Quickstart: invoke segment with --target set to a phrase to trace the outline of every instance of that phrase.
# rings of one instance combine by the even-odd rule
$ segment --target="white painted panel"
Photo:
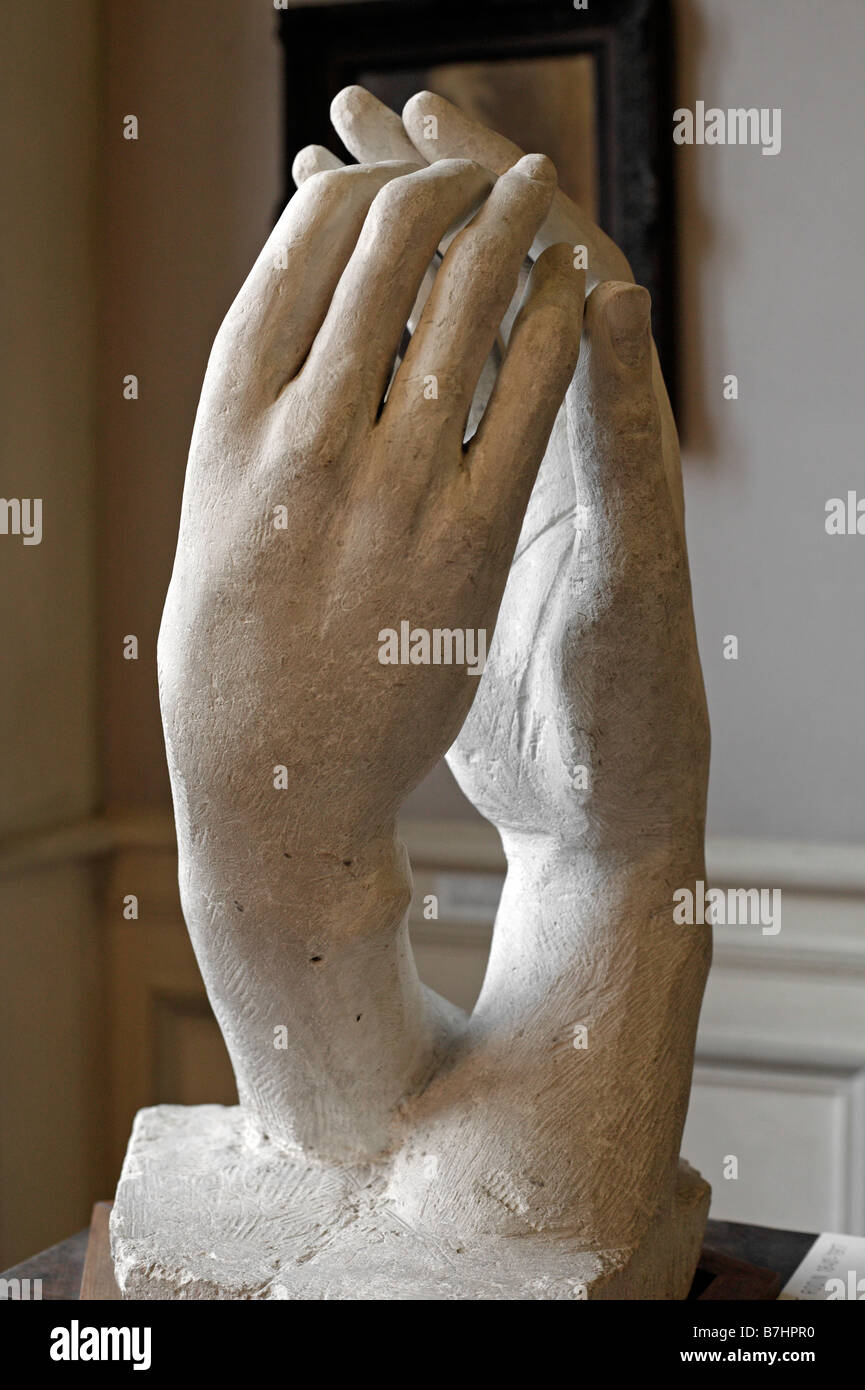
[[[713,1186],[712,1217],[801,1230],[840,1230],[859,1233],[862,1216],[851,1180],[850,1166],[856,1150],[857,1082],[843,1073],[810,1074],[766,1068],[715,1066],[703,1062],[697,1065],[682,1153],[706,1176]],[[734,1180],[722,1176],[728,1155],[738,1157],[738,1177]]]

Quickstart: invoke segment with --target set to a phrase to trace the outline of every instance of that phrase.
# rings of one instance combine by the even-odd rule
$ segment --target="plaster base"
[[[586,1251],[554,1236],[460,1238],[409,1227],[384,1199],[385,1172],[374,1167],[324,1167],[250,1136],[240,1108],[157,1106],[137,1114],[111,1217],[111,1245],[117,1282],[126,1299],[442,1300],[682,1299],[687,1296],[700,1253],[711,1189],[694,1170],[681,1160],[677,1190],[667,1208],[659,1211],[637,1250]]]

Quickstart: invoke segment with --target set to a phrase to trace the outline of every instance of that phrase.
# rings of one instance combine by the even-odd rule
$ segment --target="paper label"
[[[818,1237],[779,1295],[779,1300],[865,1300],[865,1237],[825,1232]]]

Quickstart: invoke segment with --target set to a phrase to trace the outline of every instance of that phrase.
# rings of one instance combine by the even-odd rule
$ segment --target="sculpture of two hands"
[[[684,1297],[698,1249],[707,1189],[678,1164],[699,1008],[709,960],[708,929],[673,924],[673,891],[702,876],[708,729],[690,599],[677,439],[650,332],[649,302],[617,248],[556,188],[555,171],[427,92],[414,97],[400,119],[360,88],[349,88],[334,101],[334,124],[358,166],[311,146],[294,164],[299,186],[218,333],[208,368],[190,454],[177,555],[159,641],[160,691],[176,813],[183,912],[232,1061],[249,1130],[317,1173],[352,1172],[355,1191],[369,1181],[379,1212],[448,1250],[518,1235],[559,1242],[632,1274],[631,1292]],[[406,932],[411,875],[394,827],[404,799],[445,752],[463,791],[500,832],[509,864],[485,985],[470,1019],[419,982]],[[495,631],[481,681],[457,664],[382,664],[378,633],[407,621],[413,630]],[[472,404],[488,394],[491,358],[504,320],[507,343],[478,428],[465,443]],[[527,255],[535,261],[515,320],[509,309]],[[669,1230],[688,1211],[679,1253]],[[588,275],[575,267],[577,246],[588,249]]]

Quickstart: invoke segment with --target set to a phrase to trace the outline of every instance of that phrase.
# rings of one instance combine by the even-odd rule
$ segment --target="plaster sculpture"
[[[359,167],[314,148],[298,156],[296,193],[215,340],[192,444],[176,562],[159,641],[160,690],[177,819],[183,911],[239,1083],[239,1108],[159,1106],[138,1115],[112,1214],[112,1246],[119,1285],[132,1298],[685,1298],[697,1263],[709,1187],[677,1156],[690,1085],[695,1030],[710,954],[709,928],[674,925],[673,891],[704,877],[703,826],[709,736],[690,600],[677,439],[650,335],[648,295],[633,284],[622,254],[557,190],[550,162],[521,152],[427,92],[411,99],[402,120],[355,87],[334,102],[334,122]],[[471,1019],[419,983],[406,933],[410,872],[394,826],[403,799],[445,750],[463,789],[501,833],[509,865],[487,976]],[[407,618],[415,629],[496,629],[481,681],[456,666],[380,664],[376,636]],[[503,317],[508,345],[490,400],[482,376]],[[528,248],[536,260],[518,316],[506,313]],[[584,284],[570,248],[588,245],[590,290],[580,344]],[[438,244],[449,246],[427,297],[413,304]],[[479,381],[484,419],[465,450],[462,437]],[[414,335],[379,410],[405,322]]]

